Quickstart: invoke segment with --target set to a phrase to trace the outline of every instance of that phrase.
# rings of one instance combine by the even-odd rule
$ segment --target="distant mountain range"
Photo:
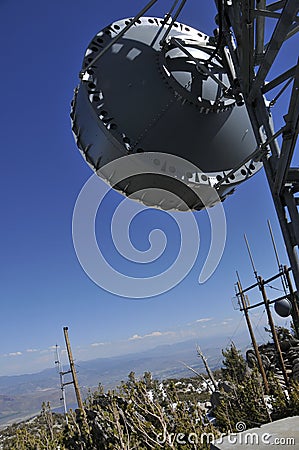
[[[193,373],[183,365],[182,361],[198,371],[205,371],[201,359],[197,356],[195,339],[170,345],[162,345],[150,350],[138,353],[106,358],[98,358],[93,360],[77,362],[76,368],[80,385],[82,389],[83,396],[87,394],[88,388],[97,387],[100,381],[106,390],[116,387],[122,380],[126,380],[129,372],[134,371],[138,377],[146,371],[150,371],[154,377],[160,379],[190,377]],[[42,402],[50,402],[53,410],[61,410],[59,375],[55,367],[37,373],[12,376],[0,376],[0,427],[34,415],[40,411]],[[211,369],[215,370],[220,367],[222,362],[221,347],[208,347],[209,342],[201,343],[203,352],[208,359]],[[66,386],[67,405],[72,408],[76,407],[74,392],[72,386]],[[65,376],[65,381],[70,381],[69,375]]]

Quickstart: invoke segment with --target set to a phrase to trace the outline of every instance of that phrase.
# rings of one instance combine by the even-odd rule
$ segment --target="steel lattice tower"
[[[283,54],[284,50],[283,44],[299,31],[299,19],[297,15],[299,8],[298,0],[286,0],[269,3],[264,0],[222,0],[217,2],[219,31],[218,35],[219,45],[219,52],[224,56],[224,50],[227,46],[233,59],[233,67],[231,71],[231,83],[235,96],[240,95],[245,102],[258,144],[257,157],[262,159],[283,235],[297,289],[299,292],[299,262],[298,257],[299,235],[298,195],[299,189],[299,168],[292,165],[298,136],[299,118],[299,60],[297,54],[295,62],[290,60],[294,55],[286,55],[289,61],[289,68],[276,74],[271,80],[271,69]],[[291,89],[287,101],[287,111],[283,117],[284,125],[278,130],[273,129],[270,122],[269,105],[264,96],[268,96],[279,87],[278,96],[285,92],[289,84]],[[267,21],[275,19],[276,24],[270,38],[266,41]],[[280,136],[281,143],[276,139]]]

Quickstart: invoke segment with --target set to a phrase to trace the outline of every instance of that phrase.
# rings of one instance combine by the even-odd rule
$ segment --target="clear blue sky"
[[[69,326],[73,352],[78,360],[144,349],[163,343],[193,338],[211,337],[211,342],[217,338],[225,345],[241,319],[241,313],[233,310],[231,302],[238,268],[244,285],[254,280],[242,236],[246,233],[251,244],[257,267],[264,277],[271,275],[276,269],[266,221],[271,220],[282,261],[287,262],[272,202],[263,171],[237,189],[236,193],[224,203],[227,223],[227,240],[223,257],[214,275],[201,286],[197,280],[209,246],[209,223],[205,212],[196,213],[201,239],[199,256],[190,274],[175,288],[159,296],[141,300],[125,299],[106,292],[91,281],[80,266],[73,247],[71,230],[73,209],[80,190],[91,175],[91,171],[78,152],[72,135],[69,115],[70,104],[85,50],[92,37],[112,21],[134,15],[145,2],[112,0],[108,2],[72,0],[52,0],[9,1],[0,0],[0,22],[2,64],[0,89],[1,93],[1,194],[2,200],[1,229],[1,282],[0,375],[31,372],[53,365],[54,357],[51,347],[57,343],[64,347],[62,327]],[[213,33],[215,12],[214,2],[189,0],[180,20],[209,34]],[[165,233],[171,245],[170,258],[178,240],[175,228],[163,221],[156,211],[148,211],[132,231],[132,240],[141,251],[147,248],[149,228],[163,222]],[[160,0],[151,15],[163,16],[169,2]],[[119,195],[112,193],[110,203],[119,202]],[[111,206],[107,204],[101,214],[108,213]],[[112,244],[108,243],[107,251],[112,250]],[[244,331],[243,322],[239,329]]]

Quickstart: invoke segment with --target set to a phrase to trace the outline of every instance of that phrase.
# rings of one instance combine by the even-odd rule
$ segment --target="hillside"
[[[126,379],[129,373],[133,370],[137,376],[142,375],[145,371],[150,371],[154,377],[160,380],[170,378],[180,378],[190,376],[190,371],[183,365],[182,361],[198,370],[203,370],[202,361],[197,357],[195,346],[197,342],[193,340],[171,345],[165,345],[143,352],[108,358],[100,358],[88,361],[78,361],[76,365],[80,385],[83,389],[83,395],[87,392],[87,388],[96,387],[100,381],[104,388],[108,389],[116,387],[121,381]],[[50,402],[54,411],[61,411],[59,376],[55,367],[39,372],[39,373],[0,377],[0,423],[1,427],[37,414],[40,410],[42,402]],[[221,348],[204,348],[204,353],[208,357],[211,368],[216,369],[221,363]],[[68,406],[74,407],[75,398],[72,386],[67,386],[66,394]]]

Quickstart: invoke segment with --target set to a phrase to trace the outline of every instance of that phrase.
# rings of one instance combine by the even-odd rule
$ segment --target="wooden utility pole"
[[[251,323],[249,316],[246,299],[242,289],[241,283],[238,275],[238,280],[237,284],[238,288],[238,293],[239,293],[242,305],[242,309],[240,310],[243,310],[250,335],[252,343],[254,349],[258,364],[260,372],[262,377],[265,390],[266,394],[267,393],[269,392],[269,387],[265,371],[260,354]]]
[[[280,364],[283,374],[284,379],[287,387],[288,385],[289,387],[289,381],[286,370],[282,354],[280,345],[276,331],[270,308],[270,303],[268,297],[267,299],[266,291],[264,286],[265,282],[261,276],[258,276],[258,284],[260,292],[261,292],[268,318],[268,323],[269,323],[273,338],[275,346],[277,351]]]
[[[75,392],[77,401],[78,407],[83,413],[84,409],[82,400],[76,371],[73,358],[69,339],[68,334],[68,327],[63,328],[66,345],[69,360],[71,375],[72,373],[72,382],[74,385]]]
[[[255,277],[257,281],[257,285],[252,285],[249,289],[248,287],[247,290],[251,289],[256,286],[258,287],[262,295],[263,300],[268,318],[268,322],[272,333],[273,339],[278,355],[279,360],[286,386],[289,386],[289,382],[283,358],[280,345],[276,331],[270,308],[270,302],[267,296],[265,288],[265,281],[259,276],[255,267],[249,244],[245,234],[244,236],[247,248],[250,258]],[[281,270],[281,266],[279,260],[274,238],[271,227],[268,222],[270,232],[272,241],[274,248],[279,268],[279,273],[272,278],[273,280],[278,277],[282,277],[282,282],[284,273]],[[283,283],[284,289],[285,291],[285,287]]]

